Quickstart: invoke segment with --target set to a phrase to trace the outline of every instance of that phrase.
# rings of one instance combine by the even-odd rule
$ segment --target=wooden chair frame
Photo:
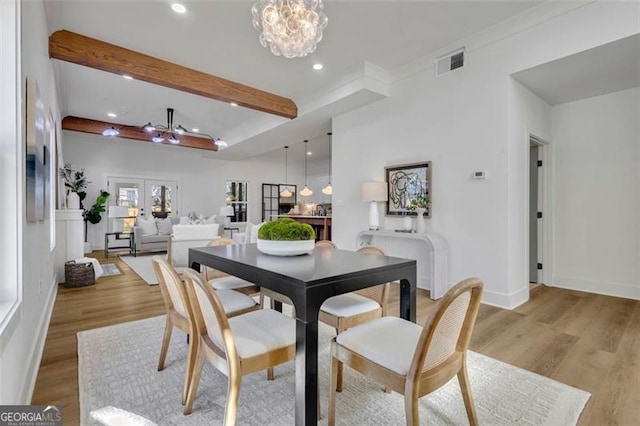
[[[231,426],[235,424],[242,376],[269,368],[291,360],[295,358],[295,344],[274,350],[249,358],[241,358],[237,352],[234,337],[227,318],[214,290],[202,281],[202,277],[194,270],[189,269],[184,272],[188,296],[194,317],[192,335],[197,342],[196,347],[195,361],[189,372],[191,377],[184,414],[191,414],[205,359],[209,360],[211,364],[228,377],[228,391],[224,419],[224,426]],[[209,337],[206,324],[197,297],[195,287],[197,285],[204,290],[216,316],[217,321],[220,326],[224,344],[224,348],[217,347]]]
[[[377,286],[357,291],[355,293],[369,298],[379,303],[381,308],[347,317],[338,317],[324,311],[320,310],[319,315],[319,321],[331,326],[336,329],[336,333],[339,334],[348,329],[357,325],[365,323],[381,317],[386,316],[386,313],[390,288],[390,284],[386,283]],[[387,255],[382,249],[374,246],[367,246],[359,248],[358,252],[382,255]],[[335,390],[342,392],[342,381],[343,369],[341,364],[338,368],[338,386]],[[389,388],[385,388],[385,392],[390,392]]]
[[[192,309],[184,282],[167,260],[160,256],[154,256],[152,260],[154,271],[159,281],[159,285],[166,309],[166,322],[157,370],[162,371],[165,365],[166,357],[172,334],[174,325],[184,332],[189,336],[193,335],[192,319],[193,315]],[[187,366],[182,398],[182,405],[186,403],[190,378],[190,369],[194,362],[197,349],[195,346],[199,343],[195,339],[188,337],[189,344],[187,358]],[[181,315],[176,308],[170,292],[168,286],[167,280],[173,280],[178,293],[188,317]],[[229,313],[225,313],[226,318],[244,314],[261,308],[258,304],[253,307]]]
[[[419,339],[408,374],[404,376],[383,367],[338,344],[334,337],[331,347],[331,372],[329,402],[329,425],[335,425],[336,388],[340,386],[338,372],[339,367],[344,364],[404,395],[406,425],[419,425],[419,414],[418,399],[432,392],[448,382],[452,377],[457,375],[461,390],[466,411],[470,424],[477,426],[478,422],[468,378],[466,358],[468,346],[479,307],[482,290],[482,282],[477,278],[469,278],[459,283],[448,291],[428,318]],[[458,297],[467,292],[472,292],[454,352],[447,360],[428,370],[423,371],[426,357],[436,329],[446,310]]]
[[[166,357],[174,326],[178,328],[189,335],[192,333],[191,318],[192,317],[191,306],[182,280],[171,265],[161,256],[154,256],[152,259],[153,268],[159,282],[159,285],[166,309],[166,322],[157,370],[161,371],[164,369]],[[194,339],[190,338],[187,359],[187,367],[184,384],[182,398],[182,404],[186,403],[189,384],[189,364],[192,363],[195,356]],[[183,305],[187,314],[187,318],[177,311],[168,287],[167,279],[173,280],[180,296]]]

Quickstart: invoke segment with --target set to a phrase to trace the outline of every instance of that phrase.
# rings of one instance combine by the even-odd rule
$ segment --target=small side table
[[[239,228],[237,227],[229,227],[225,226],[224,229],[224,231],[227,231],[227,229],[230,233],[230,237],[232,240],[233,236],[233,232],[235,231],[238,232],[239,230]]]
[[[126,249],[128,249],[130,254],[132,254],[134,245],[133,238],[133,233],[117,232],[109,232],[105,234],[105,239],[104,250],[105,258],[108,258],[108,253],[111,251]],[[114,236],[114,242],[126,240],[128,244],[127,245],[109,246],[110,239],[109,236]]]

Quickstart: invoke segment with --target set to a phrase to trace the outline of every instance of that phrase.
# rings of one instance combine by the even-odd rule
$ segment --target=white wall
[[[554,190],[554,284],[558,286],[619,296],[640,299],[640,228],[638,214],[640,210],[640,89],[637,88],[555,106],[552,111],[553,126]]]
[[[0,404],[29,404],[38,369],[51,312],[57,288],[53,265],[54,256],[50,251],[50,220],[28,223],[22,214],[22,261],[22,309],[20,321],[0,355]],[[48,57],[48,36],[42,1],[21,2],[22,52],[23,109],[21,113],[24,118],[25,77],[30,76],[37,78],[41,96],[47,107],[51,107],[54,117],[59,123],[59,111],[52,65]],[[25,161],[25,153],[23,144],[19,160],[23,165]],[[21,197],[22,208],[17,211],[24,211],[25,197]],[[22,185],[24,189],[24,176],[22,176]]]
[[[523,142],[525,124],[516,122],[518,115],[511,113],[514,90],[509,76],[515,72],[553,60],[639,32],[638,3],[595,2],[488,44],[460,42],[467,46],[468,60],[466,67],[436,79],[432,68],[423,69],[395,82],[388,98],[333,119],[334,239],[340,247],[354,248],[357,232],[367,227],[367,206],[360,201],[360,183],[369,180],[384,180],[384,166],[427,160],[433,161],[433,218],[428,221],[428,230],[441,234],[449,242],[449,276],[453,283],[469,276],[478,276],[485,281],[484,302],[512,308],[525,300],[526,260],[525,218],[527,213],[523,194],[528,146]],[[473,170],[487,170],[488,178],[477,182],[470,178]],[[384,218],[383,227],[387,229],[399,228],[396,218]],[[371,140],[388,141],[384,144],[370,145]]]
[[[249,213],[248,221],[255,223],[260,222],[262,209],[261,200],[261,183],[281,183],[284,179],[284,172],[281,158],[266,160],[256,157],[250,161],[223,161],[203,157],[199,150],[114,138],[64,131],[63,136],[63,150],[66,161],[71,162],[74,169],[85,168],[86,176],[91,183],[88,188],[85,208],[93,204],[100,188],[107,190],[107,177],[112,176],[147,178],[177,181],[180,187],[178,205],[180,214],[196,211],[207,215],[218,214],[219,208],[226,204],[225,184],[227,180],[248,181]],[[108,221],[103,215],[103,220],[95,225],[89,225],[89,237],[94,249],[104,248],[104,234]],[[304,174],[301,166],[297,164],[289,164],[289,179],[291,183],[297,183],[301,189],[304,181]]]

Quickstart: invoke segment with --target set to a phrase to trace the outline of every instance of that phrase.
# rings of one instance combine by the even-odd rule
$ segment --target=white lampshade
[[[373,201],[377,202],[380,201],[387,201],[388,197],[388,188],[386,182],[363,182],[361,188],[362,201],[368,202]]]
[[[305,187],[298,193],[302,196],[309,196],[313,194],[313,191],[305,185]]]
[[[330,183],[326,186],[326,187],[322,189],[322,193],[326,195],[332,195],[332,187]]]
[[[234,216],[234,210],[232,206],[222,206],[219,211],[219,215],[222,217],[227,217]]]
[[[111,218],[125,218],[129,217],[129,207],[125,206],[121,206],[113,205],[114,206],[109,206],[108,217]]]

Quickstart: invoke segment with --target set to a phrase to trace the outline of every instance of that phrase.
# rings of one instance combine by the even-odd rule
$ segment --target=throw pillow
[[[158,229],[154,218],[149,218],[139,217],[137,220],[137,225],[142,229],[142,235],[158,235]]]
[[[160,219],[161,218],[156,218],[157,229],[159,235],[171,235],[173,226],[172,222],[170,218]]]
[[[189,217],[185,216],[181,216],[179,220],[179,224],[181,225],[185,225],[190,224],[190,220]]]
[[[210,217],[206,219],[201,223],[205,224],[215,224],[216,215],[215,214]]]

